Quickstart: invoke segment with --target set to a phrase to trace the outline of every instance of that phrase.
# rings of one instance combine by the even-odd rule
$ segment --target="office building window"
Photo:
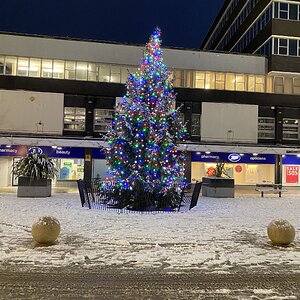
[[[122,66],[121,69],[121,83],[126,83],[128,77],[130,73],[129,72],[129,67],[127,66]],[[174,74],[173,75],[174,77]]]
[[[219,90],[224,90],[225,88],[225,74],[223,73],[216,73],[216,89]]]
[[[205,84],[205,72],[196,71],[195,74],[195,87],[198,88],[204,88]]]
[[[291,39],[289,41],[289,55],[292,56],[297,56],[297,42],[299,41]]]
[[[64,130],[79,131],[84,131],[85,129],[85,117],[86,113],[85,112],[85,108],[77,107],[65,107],[64,112]]]
[[[4,74],[5,59],[5,57],[4,56],[0,56],[0,74]]]
[[[289,19],[292,20],[297,20],[298,18],[298,5],[296,4],[289,4]]]
[[[225,89],[228,90],[235,90],[235,74],[227,73],[226,72],[225,80],[226,78],[225,83]]]
[[[278,76],[274,77],[274,93],[279,93],[279,94],[283,93],[284,89],[284,83],[283,85],[284,79],[283,77],[276,77]]]
[[[29,60],[30,59],[26,58],[19,57],[18,60],[17,71],[17,75],[20,76],[28,76],[29,66]]]
[[[99,65],[99,81],[102,82],[109,82],[110,80],[110,67],[107,65]]]
[[[279,3],[279,18],[284,19],[288,19],[288,3]]]
[[[191,135],[194,136],[200,136],[201,120],[201,115],[199,114],[192,114],[192,118],[191,131]]]
[[[275,118],[269,117],[259,117],[258,120],[258,138],[261,139],[274,139],[275,137]]]
[[[264,91],[265,84],[265,80],[264,76],[256,76],[255,79],[256,79],[255,86],[255,91],[258,92],[264,92],[265,90]]]
[[[53,78],[60,79],[64,79],[64,61],[54,60],[53,63],[53,73],[52,71]]]
[[[107,132],[107,128],[111,123],[114,117],[114,110],[112,109],[95,109],[94,112],[94,131],[97,132]]]
[[[31,58],[30,57],[29,66],[29,77],[40,77],[41,67],[41,59]]]
[[[300,132],[299,123],[299,119],[284,118],[283,121],[283,139],[286,140],[290,140],[299,141],[299,130]]]
[[[119,83],[121,80],[121,70],[120,66],[111,66],[111,73],[110,82],[112,82]]]
[[[245,89],[245,76],[241,74],[236,74],[235,81],[236,86],[236,90],[240,91],[244,91]]]
[[[7,56],[5,60],[5,74],[8,75],[16,75],[17,65],[17,57],[15,57]]]
[[[283,55],[287,55],[288,51],[287,50],[288,48],[287,39],[281,39],[280,37],[279,42],[279,54]]]
[[[65,68],[65,77],[66,79],[75,80],[75,74],[76,66],[76,62],[74,61],[66,61]]]
[[[97,81],[97,65],[93,63],[88,63],[88,81]]]
[[[47,78],[52,78],[53,62],[52,60],[42,59],[42,77]]]
[[[215,73],[213,72],[206,72],[205,75],[205,89],[215,89]]]
[[[87,63],[85,62],[77,62],[76,65],[76,79],[79,80],[87,80],[87,68],[88,70]]]
[[[299,94],[300,96],[300,78],[294,78],[293,81],[294,81],[293,84],[293,89],[294,87],[293,93],[295,94]]]

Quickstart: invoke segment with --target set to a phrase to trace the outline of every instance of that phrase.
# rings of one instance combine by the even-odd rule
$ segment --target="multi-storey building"
[[[74,186],[76,178],[105,177],[106,168],[105,159],[100,147],[105,146],[103,135],[113,116],[115,103],[125,92],[124,84],[129,73],[136,70],[142,56],[143,46],[59,38],[0,33],[0,186],[14,186],[15,181],[11,174],[11,164],[33,146],[37,146],[56,160],[60,172],[55,183],[56,186]],[[264,181],[282,181],[286,184],[296,186],[300,185],[298,171],[300,159],[296,154],[299,149],[299,110],[299,101],[300,89],[297,80],[292,80],[290,89],[278,89],[277,74],[268,71],[269,61],[266,57],[259,55],[237,54],[169,48],[164,50],[164,59],[175,77],[175,86],[177,106],[181,106],[181,118],[187,123],[188,139],[180,148],[187,151],[187,177],[191,180],[198,180],[208,172],[218,159],[227,161],[227,170],[235,179],[236,185],[250,185]]]

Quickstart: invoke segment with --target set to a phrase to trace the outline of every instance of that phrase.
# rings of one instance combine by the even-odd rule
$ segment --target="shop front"
[[[274,183],[275,177],[275,172],[276,156],[272,154],[252,154],[246,153],[242,154],[236,153],[221,153],[213,152],[209,153],[201,152],[192,152],[191,158],[192,162],[192,182],[198,181],[202,181],[202,177],[207,176],[213,176],[214,171],[217,161],[225,162],[225,171],[227,175],[235,180],[235,185],[254,185],[258,183],[266,183],[270,182]]]
[[[76,187],[76,179],[83,179],[84,175],[84,148],[70,147],[55,147],[39,146],[38,149],[39,153],[43,153],[54,159],[59,173],[53,182],[53,186],[60,187]],[[17,179],[12,174],[12,166],[14,162],[31,151],[35,151],[36,147],[20,146],[16,146],[0,145],[0,187],[8,187],[17,185]]]

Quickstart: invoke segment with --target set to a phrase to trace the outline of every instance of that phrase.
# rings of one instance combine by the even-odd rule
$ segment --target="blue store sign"
[[[24,156],[29,152],[33,153],[37,151],[38,151],[39,154],[43,153],[53,158],[84,158],[84,148],[71,147],[53,148],[49,146],[31,147],[28,150],[27,146],[15,146],[15,145],[8,147],[4,145],[0,145],[0,156]]]
[[[227,163],[236,163],[257,164],[275,164],[276,160],[276,156],[272,154],[261,154],[257,155],[249,154],[243,154],[243,155],[235,153],[223,153],[213,152],[208,154],[203,152],[192,152],[191,158],[193,162],[214,162],[221,161]]]
[[[294,155],[285,155],[282,159],[282,163],[288,165],[300,165],[300,156]]]

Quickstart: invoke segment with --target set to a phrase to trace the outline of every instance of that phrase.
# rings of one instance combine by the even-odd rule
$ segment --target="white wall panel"
[[[46,93],[26,91],[16,91],[0,90],[0,132],[9,132],[35,134],[49,134],[62,135],[63,129],[63,116],[64,112],[63,109],[64,95],[56,93]]]
[[[247,143],[257,143],[258,129],[258,105],[249,105],[226,103],[206,103],[202,103],[201,124],[201,140],[204,141]]]

